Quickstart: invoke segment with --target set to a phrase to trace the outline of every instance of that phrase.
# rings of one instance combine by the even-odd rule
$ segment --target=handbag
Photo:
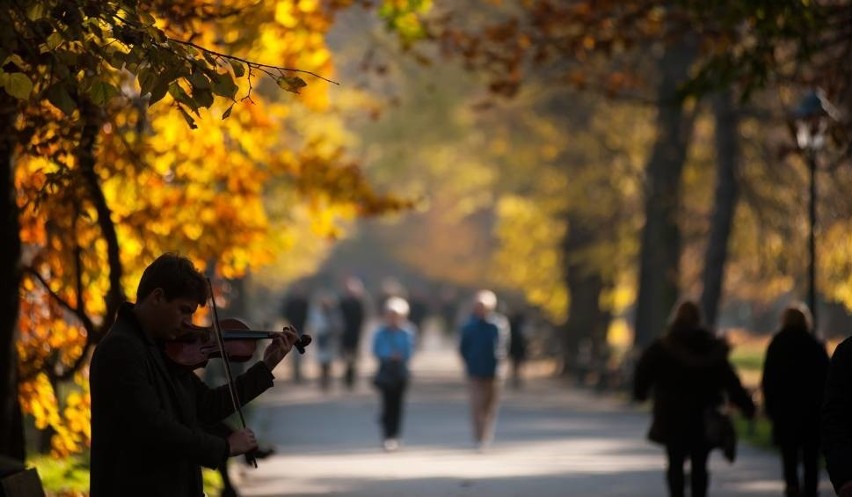
[[[380,389],[394,389],[403,386],[407,379],[407,372],[404,363],[399,360],[384,359],[380,362],[379,367],[373,379],[373,385]]]
[[[708,444],[711,449],[717,448],[721,449],[726,460],[731,463],[735,462],[736,454],[737,434],[732,420],[729,414],[716,408],[708,408],[705,412],[705,438]]]

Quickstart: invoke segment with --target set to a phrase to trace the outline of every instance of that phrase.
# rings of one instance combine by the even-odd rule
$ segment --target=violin
[[[243,429],[248,428],[241,408],[242,404],[237,393],[229,361],[247,361],[252,357],[256,348],[257,340],[276,336],[279,332],[251,330],[247,324],[237,319],[220,320],[215,298],[211,298],[213,317],[213,326],[209,328],[192,326],[199,332],[185,334],[189,339],[171,341],[167,343],[165,353],[176,362],[195,368],[207,363],[210,357],[221,357],[228,380],[228,388],[234,409],[238,413]],[[301,335],[295,346],[300,354],[304,354],[306,346],[312,341],[310,335]],[[250,452],[245,454],[247,462],[256,468],[257,464],[256,459]],[[210,296],[215,295],[211,280],[207,277],[207,284]]]
[[[213,327],[191,325],[186,328],[186,333],[165,343],[165,354],[175,363],[193,370],[206,366],[209,358],[219,358],[223,356]],[[230,362],[245,362],[254,357],[258,340],[273,338],[283,332],[254,330],[245,322],[236,318],[225,318],[218,322],[222,335],[225,355]],[[302,334],[294,345],[300,354],[305,354],[305,347],[311,343],[311,336]]]

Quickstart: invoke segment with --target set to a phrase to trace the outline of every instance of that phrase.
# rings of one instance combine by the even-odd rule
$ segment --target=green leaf
[[[60,46],[64,42],[62,35],[58,32],[53,32],[47,37],[46,44],[50,50],[54,50]]]
[[[43,3],[38,2],[34,2],[29,5],[26,11],[27,18],[31,21],[35,21],[49,16],[48,9],[47,5]]]
[[[102,81],[96,81],[89,90],[89,95],[95,105],[104,105],[113,97],[119,94],[119,90],[109,83]]]
[[[16,66],[20,69],[24,69],[28,66],[21,57],[20,55],[13,53],[7,57],[2,64],[4,67],[7,62],[10,62]]]
[[[29,77],[22,73],[17,72],[11,73],[0,73],[0,83],[9,95],[24,101],[29,98],[32,92],[33,84]]]
[[[149,105],[152,105],[162,99],[168,92],[170,86],[178,76],[174,70],[167,69],[155,75],[150,83],[149,81],[150,95]]]
[[[197,129],[197,125],[196,125],[194,120],[190,114],[186,111],[182,105],[178,105],[178,109],[191,129]]]
[[[140,9],[138,12],[139,18],[142,23],[146,25],[151,26],[155,25],[156,20],[151,14],[147,12]]]
[[[206,61],[210,66],[214,67],[218,66],[217,62],[213,55],[209,52],[204,50],[203,55],[203,56]]]
[[[234,98],[238,89],[236,84],[228,73],[218,74],[212,78],[212,92],[216,95],[232,99]]]
[[[298,76],[290,76],[282,75],[276,81],[279,87],[287,91],[298,94],[302,88],[304,88],[308,84]]]
[[[139,70],[137,77],[140,87],[140,94],[143,95],[150,93],[152,88],[154,87],[158,80],[157,75],[151,67],[147,67]]]
[[[198,105],[186,92],[180,85],[174,82],[169,85],[168,90],[169,94],[178,102],[188,107],[198,116]]]
[[[203,90],[210,89],[211,85],[209,80],[203,72],[194,68],[193,70],[187,78],[194,90],[195,89],[201,89]]]
[[[201,89],[193,88],[192,97],[195,102],[196,102],[197,106],[207,108],[211,106],[214,101],[214,97],[211,91],[206,89]]]
[[[228,118],[231,114],[232,110],[234,106],[234,103],[232,103],[226,110],[223,114],[222,117],[223,120]]]
[[[47,89],[46,94],[48,101],[67,115],[71,115],[77,107],[75,102],[63,84],[58,83]]]
[[[245,66],[241,62],[234,60],[229,60],[230,64],[236,77],[239,78],[243,77],[245,74]]]
[[[169,82],[166,77],[161,77],[153,87],[150,93],[149,106],[157,102],[163,98],[167,94],[169,87]]]

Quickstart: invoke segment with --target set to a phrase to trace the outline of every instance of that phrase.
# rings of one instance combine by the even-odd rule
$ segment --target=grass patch
[[[220,495],[223,486],[221,477],[217,471],[206,468],[202,468],[202,472],[204,492],[209,496],[214,497]]]
[[[88,454],[82,454],[60,459],[54,458],[48,455],[39,455],[28,458],[26,467],[36,467],[44,489],[48,497],[85,497],[89,496],[90,476],[90,463]],[[204,489],[208,496],[218,496],[222,489],[222,480],[217,471],[204,468],[202,472]]]
[[[762,416],[756,416],[754,420],[749,421],[737,412],[733,417],[734,424],[740,443],[745,443],[762,449],[771,450],[775,450],[771,436],[771,422],[766,418]]]
[[[60,459],[54,458],[48,455],[38,455],[27,459],[27,467],[36,467],[44,489],[49,497],[80,497],[87,496],[89,492],[89,463],[88,454],[83,454]]]

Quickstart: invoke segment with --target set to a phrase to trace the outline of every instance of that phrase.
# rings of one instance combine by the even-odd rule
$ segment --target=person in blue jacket
[[[488,446],[492,440],[500,392],[502,363],[506,353],[506,346],[509,332],[507,318],[496,312],[497,296],[491,290],[482,290],[475,294],[471,315],[460,331],[460,353],[463,360],[468,381],[473,429],[473,438],[478,450],[482,450]]]
[[[415,333],[408,319],[409,307],[407,301],[399,297],[391,297],[384,304],[384,321],[375,332],[373,339],[373,354],[380,366],[374,379],[374,384],[380,392],[382,405],[380,420],[383,436],[383,446],[386,451],[394,451],[398,449],[404,396],[408,385],[409,373],[409,362],[413,353],[415,341]]]

